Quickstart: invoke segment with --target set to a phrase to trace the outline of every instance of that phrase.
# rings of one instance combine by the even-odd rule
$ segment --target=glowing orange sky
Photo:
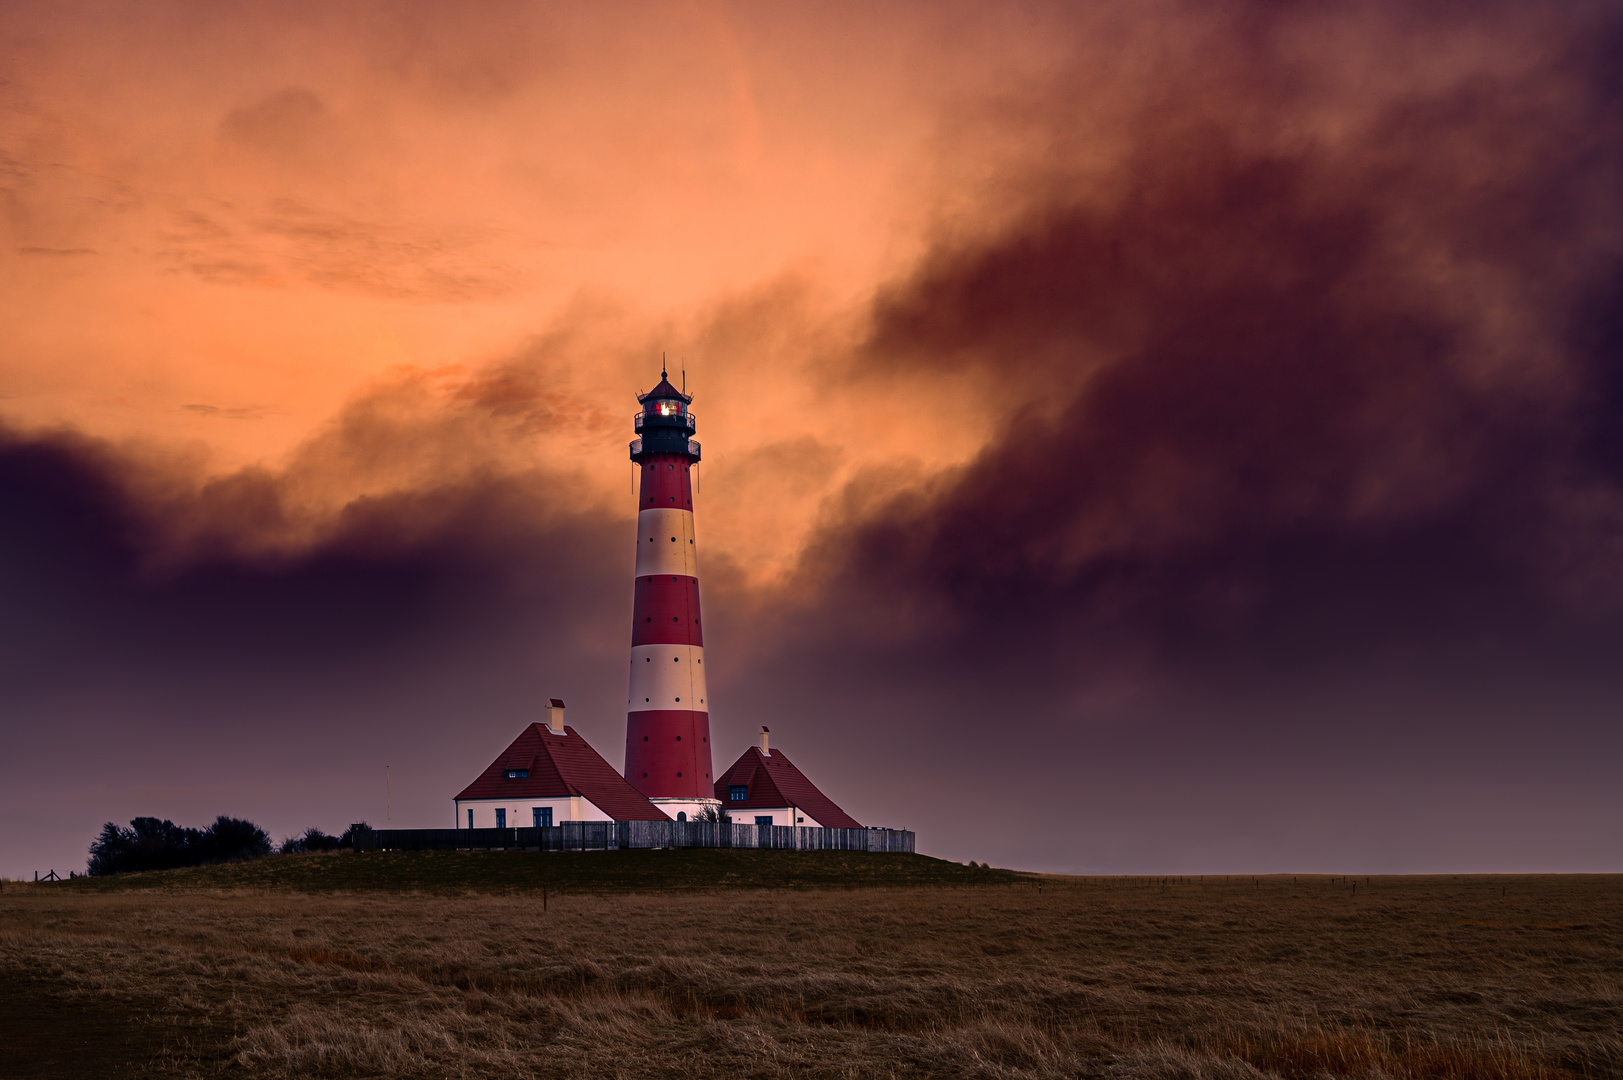
[[[426,371],[443,391],[488,365],[539,355],[554,390],[594,421],[544,448],[553,462],[586,470],[605,494],[619,495],[632,392],[652,381],[661,350],[688,367],[716,484],[741,453],[815,433],[826,449],[825,486],[866,464],[901,457],[932,466],[970,454],[986,417],[958,415],[956,440],[933,440],[932,397],[871,387],[865,395],[828,395],[817,373],[846,346],[852,307],[915,253],[953,183],[933,155],[948,104],[1036,74],[1050,58],[1038,25],[943,8],[930,17],[851,8],[845,18],[690,3],[589,9],[483,6],[478,20],[398,7],[144,7],[121,18],[102,9],[14,8],[7,20],[8,81],[0,92],[9,199],[0,269],[9,311],[0,376],[0,417],[24,430],[66,424],[99,437],[164,445],[209,472],[283,463],[355,397]],[[782,548],[782,512],[772,526],[745,520],[761,493],[706,523],[721,535]],[[815,513],[815,492],[800,492],[800,518]]]

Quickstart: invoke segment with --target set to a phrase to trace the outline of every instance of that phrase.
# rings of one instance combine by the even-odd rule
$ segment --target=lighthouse
[[[574,728],[563,725],[564,701],[550,698],[546,726],[533,722],[453,801],[457,829],[541,828],[571,822],[691,821],[701,817],[759,827],[780,826],[853,830],[863,827],[829,798],[780,750],[770,750],[769,729],[762,725],[759,747],[752,747],[719,777],[713,776],[694,516],[692,470],[701,459],[690,395],[672,385],[663,369],[657,386],[639,396],[629,457],[640,472],[624,776],[618,775]],[[629,833],[615,832],[617,845],[645,846]],[[694,840],[678,831],[669,843],[686,846]],[[754,847],[755,833],[730,843]],[[525,843],[554,844],[538,833]],[[909,832],[903,849],[887,845],[883,850],[913,850]]]
[[[701,458],[690,396],[670,384],[665,370],[657,387],[639,397],[630,456],[640,472],[628,702],[625,779],[673,819],[690,820],[706,810],[720,810],[714,792],[694,519],[692,468]]]

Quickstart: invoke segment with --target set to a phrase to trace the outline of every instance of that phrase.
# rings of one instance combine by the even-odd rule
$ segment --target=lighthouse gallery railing
[[[916,836],[912,831],[877,828],[852,829],[697,822],[633,821],[629,822],[564,822],[556,826],[468,829],[395,829],[356,831],[356,850],[513,850],[568,851],[675,848],[746,848],[792,850],[830,850],[914,853]]]
[[[696,458],[700,456],[701,450],[699,439],[686,439],[686,452]],[[629,444],[630,456],[634,458],[642,453],[643,439],[633,439]]]

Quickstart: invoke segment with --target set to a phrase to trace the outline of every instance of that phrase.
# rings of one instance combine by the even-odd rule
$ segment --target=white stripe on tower
[[[708,711],[702,646],[662,644],[634,646],[631,652],[628,712],[663,710]]]
[[[638,523],[639,539],[635,573],[639,577],[655,575],[674,575],[698,578],[693,512],[686,509],[650,508],[639,511]]]

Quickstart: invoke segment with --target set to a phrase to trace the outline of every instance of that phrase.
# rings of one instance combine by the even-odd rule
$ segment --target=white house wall
[[[685,814],[688,821],[694,821],[706,809],[723,809],[722,804],[714,799],[690,799],[654,798],[649,800],[672,820],[676,820],[679,813]]]
[[[476,799],[456,801],[456,828],[468,828],[468,810],[473,810],[473,828],[496,828],[495,810],[501,807],[507,811],[507,827],[532,827],[534,808],[552,808],[552,825],[558,825],[565,821],[583,821],[600,822],[614,820],[586,798],[577,796],[569,798],[539,799]]]
[[[755,824],[755,817],[772,816],[772,824],[782,826],[797,824],[802,827],[822,827],[822,825],[802,808],[745,808],[723,804],[722,812],[731,817],[734,824]]]

